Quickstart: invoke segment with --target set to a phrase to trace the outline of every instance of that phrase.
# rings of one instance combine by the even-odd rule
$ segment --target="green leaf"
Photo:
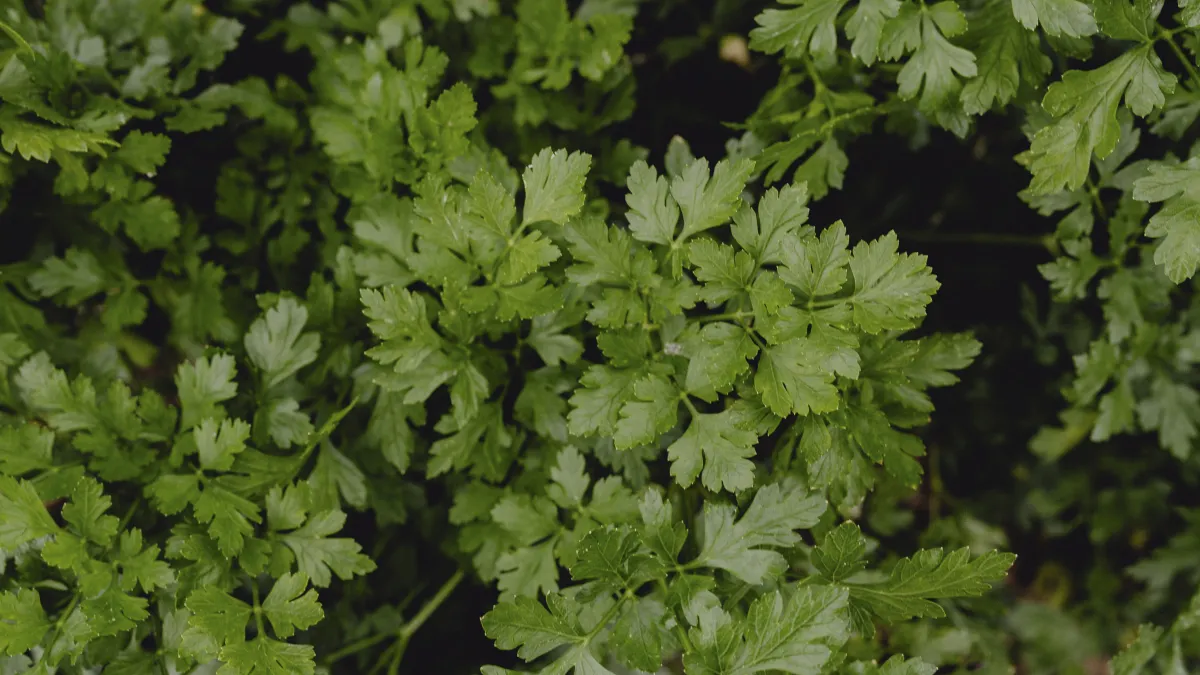
[[[46,353],[39,352],[22,364],[15,377],[15,383],[28,403],[57,431],[66,432],[103,427],[97,404],[95,390],[90,379],[79,375],[72,384],[64,372],[54,367]]]
[[[319,504],[326,508],[336,508],[342,501],[362,510],[367,504],[367,490],[366,477],[356,463],[330,443],[322,443],[316,465],[308,480],[310,486],[314,491],[314,504]]]
[[[772,483],[760,489],[741,518],[735,520],[737,510],[731,505],[706,502],[703,515],[703,543],[699,554],[692,564],[726,570],[746,583],[757,585],[776,577],[786,569],[787,564],[782,554],[772,548],[790,548],[801,540],[794,530],[813,527],[827,507],[822,494],[809,493],[796,483]]]
[[[264,387],[271,388],[281,383],[300,369],[316,360],[320,344],[320,337],[314,332],[303,333],[308,317],[308,310],[292,298],[285,297],[252,324],[244,339],[245,346],[252,362],[262,373]]]
[[[547,595],[545,607],[535,599],[528,597],[517,597],[510,601],[503,601],[485,615],[482,620],[485,634],[496,643],[497,648],[508,650],[517,649],[517,655],[524,660],[531,661],[565,645],[580,642],[586,635],[580,624],[578,616],[580,609],[574,601],[556,593]]]
[[[940,285],[927,266],[925,256],[918,254],[899,254],[897,237],[893,231],[876,240],[857,244],[850,257],[849,266],[854,278],[854,292],[850,299],[854,322],[865,331],[873,334],[885,330],[903,330],[915,327],[925,315],[925,309]]]
[[[1048,89],[1042,104],[1046,111],[1058,120],[1034,133],[1030,149],[1023,157],[1033,175],[1029,189],[1032,194],[1048,194],[1063,189],[1078,189],[1086,180],[1093,158],[1104,159],[1115,149],[1120,135],[1117,113],[1122,97],[1132,113],[1143,117],[1165,104],[1165,94],[1173,91],[1177,80],[1176,76],[1163,70],[1159,59],[1147,45],[1132,49],[1101,67],[1090,71],[1069,71]]]
[[[209,530],[224,555],[231,556],[240,552],[247,538],[253,535],[253,523],[261,522],[258,508],[254,503],[227,490],[209,484],[194,501],[194,510],[196,518],[199,522],[209,525]]]
[[[1120,40],[1126,40],[1144,43],[1150,42],[1154,38],[1157,26],[1157,19],[1162,9],[1162,5],[1144,0],[1123,1],[1105,0],[1097,0],[1093,4],[1093,10],[1101,31],[1107,36]]]
[[[502,603],[521,597],[536,597],[543,592],[549,594],[558,590],[559,569],[554,554],[555,539],[550,539],[538,545],[520,548],[500,556],[496,563],[497,585]]]
[[[146,486],[145,493],[151,500],[157,510],[165,515],[175,515],[199,498],[200,492],[199,477],[193,474],[189,475],[167,474],[159,477]]]
[[[645,672],[656,672],[662,667],[662,656],[669,634],[664,624],[666,619],[666,609],[660,601],[650,596],[638,597],[627,603],[614,624],[610,638],[610,643],[617,659],[628,667]]]
[[[683,524],[677,521],[673,514],[671,505],[664,502],[661,494],[655,490],[647,490],[639,505],[643,524],[642,531],[642,539],[647,548],[657,555],[667,564],[674,564],[687,538],[687,531]]]
[[[230,645],[221,650],[221,660],[226,663],[217,671],[217,675],[312,675],[315,671],[315,651],[311,646],[286,643],[263,637],[259,637],[251,641]]]
[[[184,635],[184,640],[188,641],[188,634],[192,634],[192,640],[209,639],[218,647],[232,643],[244,642],[246,625],[253,613],[249,605],[216,588],[209,586],[203,586],[192,592],[187,598],[185,604],[191,615],[188,619],[188,628]]]
[[[1135,639],[1112,658],[1109,666],[1113,675],[1138,675],[1143,672],[1143,668],[1153,659],[1158,650],[1158,645],[1163,636],[1163,629],[1147,624],[1143,624],[1138,627]]]
[[[671,474],[682,487],[689,487],[699,476],[703,485],[710,490],[737,492],[750,488],[754,483],[754,465],[749,458],[754,457],[758,436],[753,431],[740,427],[730,410],[715,414],[694,414],[686,432],[668,448],[668,456],[671,462]]]
[[[750,370],[749,361],[757,355],[759,350],[750,333],[742,327],[726,322],[713,322],[706,325],[697,332],[694,337],[684,342],[685,353],[689,359],[685,385],[689,393],[707,401],[714,401],[719,393],[726,393],[734,383]]]
[[[384,458],[399,472],[403,474],[408,470],[415,447],[416,440],[408,420],[409,407],[404,405],[400,397],[392,392],[381,391],[375,403],[366,432],[367,439],[377,445]]]
[[[662,568],[654,566],[649,557],[639,552],[641,545],[636,533],[631,527],[610,525],[593,529],[578,543],[576,560],[569,566],[573,580],[594,582],[614,592],[620,592],[631,588],[635,589],[650,578],[659,577],[664,573]]]
[[[977,28],[982,43],[976,51],[978,75],[965,83],[961,97],[964,111],[971,115],[981,114],[997,106],[1003,106],[1013,101],[1023,83],[1031,87],[1040,87],[1045,77],[1050,73],[1051,61],[1042,51],[1038,36],[1023,27],[1003,3],[992,3],[985,7],[979,20],[972,18],[972,29]],[[1015,2],[1028,2],[1032,0],[1015,0]]]
[[[363,289],[360,296],[371,332],[379,339],[380,343],[366,352],[369,357],[386,366],[390,366],[398,376],[385,380],[385,388],[401,396],[403,404],[423,402],[439,387],[455,375],[457,369],[443,351],[443,339],[431,325],[423,296],[392,286],[378,290]]]
[[[250,425],[241,420],[225,419],[218,424],[214,419],[208,418],[199,423],[193,431],[196,446],[202,468],[215,471],[228,471],[232,466],[236,455],[246,449],[245,443],[250,435]]]
[[[750,32],[751,48],[770,54],[782,51],[787,58],[799,59],[811,54],[818,59],[832,57],[837,47],[835,21],[848,0],[782,0],[784,4],[799,6],[788,10],[767,9],[754,18],[758,26]]]
[[[784,247],[807,234],[804,227],[809,215],[807,204],[809,194],[808,183],[798,182],[780,189],[772,188],[767,190],[758,201],[757,212],[748,205],[744,205],[735,213],[731,233],[736,242],[760,264],[784,262]]]
[[[108,287],[120,282],[110,275],[91,252],[76,248],[69,248],[62,258],[54,257],[47,258],[39,269],[29,275],[28,280],[33,290],[43,297],[57,297],[60,303],[69,306],[79,305],[89,298],[105,291]]]
[[[577,152],[568,153],[564,150],[552,151],[548,147],[536,154],[523,176],[526,193],[521,224],[526,225],[541,221],[549,221],[562,225],[582,210],[585,197],[583,188],[591,165],[591,157],[585,153]]]
[[[284,398],[273,401],[267,405],[265,418],[266,428],[273,441],[282,448],[288,448],[294,445],[304,445],[314,431],[312,423],[308,415],[300,411],[299,402],[293,398]]]
[[[568,270],[568,277],[575,283],[583,286],[606,283],[613,284],[625,284],[643,277],[653,263],[647,251],[634,243],[627,232],[606,225],[602,220],[585,216],[571,222],[564,230],[574,262]]]
[[[921,658],[906,659],[902,656],[897,655],[890,658],[875,672],[870,672],[869,675],[933,675],[938,670],[937,666],[926,663]]]
[[[861,0],[851,14],[845,28],[847,36],[852,39],[851,54],[868,66],[873,65],[881,55],[881,44],[885,27],[889,20],[897,16],[901,5],[900,0]]]
[[[613,437],[617,449],[624,450],[638,446],[651,444],[676,425],[679,393],[674,384],[662,376],[650,375],[637,381],[633,387],[633,397],[621,406]]]
[[[506,239],[510,236],[516,214],[515,199],[511,193],[485,170],[481,170],[470,183],[468,203],[471,211],[479,217],[481,225],[491,233]]]
[[[0,427],[0,473],[12,476],[18,476],[37,470],[47,469],[53,466],[53,449],[55,434],[50,430],[33,423],[28,423],[15,427]]]
[[[221,403],[234,397],[237,392],[237,386],[234,380],[236,373],[235,362],[232,356],[225,354],[216,354],[209,357],[203,357],[180,365],[175,378],[182,410],[181,427],[185,429],[192,428],[202,420],[208,418],[221,419],[225,413],[218,407]]]
[[[491,510],[491,516],[496,523],[510,532],[522,543],[528,545],[539,541],[559,530],[559,525],[557,511],[553,503],[546,499],[527,495],[510,495],[500,500]]]
[[[701,625],[690,630],[697,652],[685,654],[684,661],[688,672],[711,674],[724,673],[743,675],[764,672],[783,672],[798,675],[820,672],[833,655],[833,651],[849,638],[849,627],[846,618],[847,596],[845,590],[830,587],[804,586],[764,594],[756,599],[748,611],[745,619],[734,624],[717,609],[701,617]]]
[[[139,131],[132,131],[122,140],[120,148],[113,154],[114,158],[119,160],[127,165],[136,172],[144,174],[152,173],[165,162],[166,156],[169,152],[171,147],[171,141],[167,136]]]
[[[333,510],[313,514],[303,526],[286,534],[279,535],[279,539],[295,554],[299,572],[307,579],[311,579],[314,586],[324,588],[330,585],[333,575],[344,581],[373,571],[376,567],[375,563],[361,551],[361,546],[353,539],[331,537],[343,528],[346,518],[342,511]]]
[[[0,654],[14,656],[22,654],[39,644],[52,626],[44,611],[38,592],[32,589],[22,588],[14,592],[0,592]]]
[[[966,20],[954,2],[942,2],[923,10],[920,22],[920,42],[915,52],[901,70],[897,78],[899,97],[911,100],[920,91],[920,110],[928,112],[936,112],[952,104],[962,89],[960,78],[971,78],[977,74],[975,55],[969,51],[953,44],[945,38],[962,32],[966,25]]]
[[[672,196],[670,183],[666,177],[660,177],[655,168],[640,160],[632,165],[627,181],[628,193],[625,200],[629,208],[626,216],[631,233],[636,240],[669,246],[673,242],[679,218],[679,208]]]
[[[570,398],[571,411],[568,415],[569,430],[572,434],[583,436],[596,434],[611,435],[615,433],[621,409],[634,395],[634,384],[639,379],[636,371],[620,370],[594,364],[585,372],[580,380],[580,385]]]
[[[511,245],[499,269],[497,280],[503,284],[513,284],[521,281],[531,274],[557,260],[561,254],[559,249],[539,232],[534,232],[522,236]]]
[[[1015,555],[991,551],[972,560],[966,547],[947,553],[940,549],[923,550],[896,563],[887,579],[876,583],[849,583],[852,601],[867,608],[885,621],[894,622],[920,617],[937,618],[945,616],[944,610],[932,600],[981,595],[990,588],[990,584],[1003,578],[1015,560]]]
[[[747,159],[736,161],[723,160],[717,163],[710,177],[708,161],[704,159],[696,159],[671,184],[671,194],[682,212],[684,226],[674,243],[678,245],[693,235],[725,223],[733,216],[741,202],[740,196],[754,169],[754,163]]]
[[[865,567],[866,541],[857,525],[851,522],[845,522],[828,533],[812,553],[812,561],[818,572],[831,583],[838,583],[849,579]]]
[[[159,547],[152,544],[143,548],[142,532],[134,528],[122,532],[120,538],[119,554],[117,559],[121,567],[120,587],[127,592],[133,590],[135,586],[140,586],[146,593],[151,593],[158,588],[167,588],[177,579],[170,565],[159,559]]]
[[[852,369],[843,364],[837,346],[816,338],[794,338],[782,344],[767,347],[760,358],[754,380],[754,387],[763,398],[763,402],[778,416],[785,417],[794,412],[802,416],[835,411],[840,404],[837,388],[833,384],[835,376],[839,374],[850,377],[857,376],[857,367]]]
[[[796,287],[802,294],[810,298],[834,294],[841,290],[847,279],[847,266],[850,260],[849,241],[844,225],[838,221],[821,232],[820,237],[811,239],[789,238],[783,240],[780,252],[783,264],[779,269],[780,278]]]
[[[694,273],[697,279],[704,284],[703,296],[706,301],[712,303],[721,303],[737,297],[749,287],[753,280],[756,269],[754,259],[744,251],[735,252],[733,247],[715,242],[709,239],[704,239],[691,242],[687,248],[687,258],[694,267]]]
[[[58,533],[59,529],[32,484],[6,476],[0,476],[0,549],[11,551],[28,542],[37,538]]]
[[[1148,174],[1134,181],[1133,198],[1148,202],[1166,202],[1150,220],[1145,229],[1146,237],[1163,239],[1155,250],[1154,262],[1164,267],[1168,278],[1178,284],[1194,276],[1200,263],[1200,228],[1197,224],[1197,216],[1200,212],[1200,162],[1193,158],[1177,166],[1153,164],[1148,167]]]
[[[1099,29],[1089,7],[1078,0],[1012,0],[1012,14],[1026,29],[1033,30],[1040,25],[1047,34],[1053,36],[1064,35],[1070,37],[1083,37],[1094,34]]]
[[[550,471],[551,485],[547,488],[547,493],[555,503],[564,508],[578,508],[582,503],[591,482],[586,470],[586,463],[582,454],[573,446],[568,446],[559,453],[555,466]]]
[[[283,639],[292,636],[297,629],[303,630],[316,624],[324,617],[314,589],[308,589],[309,578],[303,574],[285,574],[277,580],[262,604],[262,609],[277,636]]]
[[[1172,381],[1164,376],[1153,379],[1149,396],[1138,402],[1138,418],[1144,429],[1157,431],[1160,445],[1182,460],[1190,456],[1198,432],[1197,422],[1200,418],[1200,393],[1186,384]]]
[[[96,481],[91,479],[84,479],[75,485],[71,494],[70,502],[63,507],[63,518],[78,532],[89,540],[101,546],[108,546],[117,534],[119,523],[118,518],[105,514],[112,504],[111,499],[103,494],[102,486]]]

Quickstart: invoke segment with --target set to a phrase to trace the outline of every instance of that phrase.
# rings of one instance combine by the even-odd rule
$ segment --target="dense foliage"
[[[0,673],[215,674],[531,672],[850,675],[1184,673],[1200,668],[1200,474],[1193,450],[1200,432],[1200,320],[1192,281],[1200,264],[1200,3],[1112,0],[806,0],[686,2],[682,0],[0,0],[0,209],[6,246],[0,272]]]

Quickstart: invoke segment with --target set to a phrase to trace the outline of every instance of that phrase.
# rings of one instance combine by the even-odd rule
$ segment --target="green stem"
[[[61,632],[62,627],[68,619],[80,601],[82,596],[77,592],[73,594],[69,603],[55,622],[52,637],[48,644],[48,649],[52,652],[59,636]]]
[[[690,397],[685,393],[681,393],[679,396],[680,401],[684,404],[693,418],[693,419],[697,417],[701,414],[695,406],[690,400]]]
[[[417,631],[449,596],[465,576],[462,570],[458,569],[441,587],[433,597],[423,605],[416,615],[401,628],[398,634],[405,643]]]
[[[398,675],[401,663],[408,644],[409,638],[406,636],[397,641],[388,669],[388,675]]]
[[[814,85],[814,100],[820,97],[827,88],[823,80],[810,59],[804,59],[803,64],[807,73]]]
[[[825,308],[837,305],[852,300],[855,294],[851,294],[851,295],[829,298],[822,300],[810,300],[808,303],[808,309],[812,310]]]
[[[0,21],[0,30],[9,36],[17,44],[19,48],[23,50],[32,56],[36,54],[27,41],[10,25],[4,21]]]
[[[1094,205],[1097,211],[1103,220],[1107,221],[1108,217],[1107,210],[1099,194],[1100,190],[1099,186],[1089,177],[1087,181],[1087,189]]]
[[[1192,82],[1197,85],[1200,85],[1200,74],[1192,61],[1181,48],[1174,39],[1172,31],[1160,29],[1160,38],[1167,43],[1170,48],[1181,62],[1188,74]]]
[[[250,584],[253,604],[253,610],[257,632],[261,637],[266,635],[262,609],[260,601],[260,596],[256,580],[252,579]]]
[[[601,632],[604,628],[616,615],[627,600],[634,596],[634,591],[631,589],[627,589],[618,599],[614,604],[597,623],[585,638],[585,642],[589,641]]]
[[[898,235],[902,238],[917,241],[943,243],[954,243],[996,245],[1031,246],[1041,248],[1049,248],[1047,236],[1018,235],[986,233],[942,234],[916,232],[905,232]]]
[[[392,636],[390,633],[380,633],[362,638],[328,655],[324,660],[326,665],[330,665],[346,657],[365,650]]]
[[[930,477],[928,510],[930,521],[934,522],[940,519],[941,496],[943,491],[943,485],[940,468],[939,447],[937,443],[931,443],[928,452],[929,473]]]
[[[324,660],[327,665],[351,655],[367,649],[390,637],[395,637],[396,641],[385,650],[376,665],[371,671],[371,675],[380,671],[387,663],[387,674],[394,675],[399,672],[400,665],[410,639],[445,601],[465,577],[465,573],[459,568],[421,608],[416,614],[394,633],[386,633],[365,637],[332,653]],[[412,601],[410,596],[404,604]]]
[[[742,325],[746,329],[746,333],[760,350],[766,350],[767,347],[764,341],[758,336],[754,330],[751,330],[749,327]]]
[[[372,668],[367,675],[377,675],[385,666],[388,662],[389,657],[393,654],[397,647],[398,643],[393,643],[386,649],[384,651],[379,660]]]
[[[699,323],[706,323],[731,320],[739,321],[745,318],[749,318],[753,316],[753,312],[739,311],[729,312],[699,317],[695,318]]]
[[[681,622],[676,617],[675,624],[675,632],[686,654],[695,650]],[[664,580],[660,578],[656,580],[658,585],[665,597],[668,593],[668,589]]]
[[[139,495],[130,506],[122,518],[117,531],[125,531],[125,530],[132,518],[136,510],[142,503],[142,497]]]

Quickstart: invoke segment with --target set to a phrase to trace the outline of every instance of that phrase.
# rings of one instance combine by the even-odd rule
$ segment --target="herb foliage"
[[[1074,673],[1110,657],[1113,674],[1184,673],[1197,662],[1196,529],[1193,448],[1200,433],[1192,281],[1200,265],[1200,168],[1193,145],[1200,104],[1196,5],[1117,0],[796,0],[687,6],[673,0],[338,0],[332,1],[0,0],[0,204],[11,244],[0,282],[0,672],[263,674],[450,672],[928,675],[938,672]],[[903,139],[914,157],[935,139],[1012,145],[1021,172],[1042,285],[1002,334],[1034,345],[1037,414],[988,430],[986,416],[935,414],[1003,405],[1006,349],[931,315],[942,287],[906,222],[825,213],[853,190],[859,169],[897,193],[937,189],[909,183],[889,163],[849,160],[884,134]],[[706,53],[763,86],[739,118],[693,123],[647,83]],[[1003,445],[1022,479],[968,495],[945,483],[943,472]],[[705,133],[644,148],[633,132],[655,116]],[[428,656],[418,635],[486,638],[495,650]],[[1060,543],[1081,527],[1089,541],[1068,569],[1026,542]],[[1014,550],[1034,549],[1037,568],[1013,575]],[[1072,583],[1084,583],[1089,599],[1067,603]]]

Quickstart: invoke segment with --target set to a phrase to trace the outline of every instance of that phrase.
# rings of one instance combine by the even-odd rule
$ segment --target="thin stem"
[[[1029,246],[1041,248],[1048,248],[1048,236],[1021,235],[986,233],[940,234],[921,232],[905,232],[898,235],[902,238],[917,241],[945,243],[956,243],[990,245],[1000,245]]]
[[[803,63],[806,71],[814,85],[814,99],[819,98],[827,88],[823,80],[810,59],[804,59]]]
[[[397,647],[398,642],[392,644],[384,651],[379,660],[372,668],[367,675],[377,675],[385,666],[388,662],[388,658],[393,654]]]
[[[597,623],[585,638],[585,641],[589,641],[601,632],[604,628],[616,615],[627,600],[633,597],[634,593],[632,589],[627,589]]]
[[[685,393],[681,393],[679,398],[688,410],[692,417],[697,418],[701,414],[695,406],[690,400],[690,397]]]
[[[442,586],[432,598],[424,604],[417,614],[400,629],[399,634],[404,641],[413,635],[449,596],[463,579],[465,575],[462,569],[458,569]]]
[[[36,54],[32,48],[22,35],[6,22],[0,20],[0,30],[9,36],[17,44],[19,48],[23,50],[32,56]]]
[[[407,646],[411,638],[450,595],[466,576],[462,569],[458,569],[421,608],[416,614],[394,633],[386,633],[365,637],[330,654],[325,660],[325,664],[331,664],[343,658],[367,649],[393,636],[397,640],[385,650],[377,663],[370,672],[373,675],[383,669],[387,663],[387,674],[392,675],[398,673]],[[406,606],[411,600],[411,596],[403,602]]]
[[[125,530],[132,518],[136,510],[142,503],[142,497],[139,495],[130,506],[120,521],[118,531],[125,531]]]
[[[929,468],[930,478],[928,510],[931,522],[936,521],[940,518],[941,497],[943,489],[939,453],[937,443],[931,443],[929,449]]]
[[[686,632],[686,631],[676,617],[675,624],[675,631],[678,638],[686,653],[695,651]],[[664,595],[668,594],[668,589],[664,580],[659,577],[657,584]]]
[[[1160,36],[1168,45],[1182,63],[1192,82],[1197,85],[1200,85],[1200,75],[1191,59],[1189,59],[1185,53],[1173,38],[1173,32],[1160,29]]]
[[[262,609],[260,601],[260,596],[256,580],[252,579],[250,584],[253,604],[253,610],[257,631],[260,636],[266,635]]]
[[[52,638],[49,643],[51,651],[54,645],[57,641],[62,629],[62,627],[69,618],[72,613],[81,599],[80,593],[76,592],[72,596],[68,605],[55,622]]]
[[[328,655],[324,660],[328,666],[346,657],[367,649],[392,636],[390,633],[380,633],[362,638]]]
[[[696,320],[702,323],[731,320],[739,321],[744,318],[748,318],[753,316],[753,312],[741,311],[736,311],[698,317]]]
[[[746,333],[755,344],[760,350],[764,350],[767,348],[766,345],[761,338],[757,335],[755,331],[745,326],[742,327],[746,329]]]
[[[1100,190],[1099,186],[1089,177],[1087,181],[1087,188],[1093,204],[1103,220],[1107,221],[1108,217],[1107,210],[1099,194]]]
[[[395,645],[394,651],[388,669],[388,675],[397,675],[405,652],[409,641],[408,636],[404,636],[399,639]]]
[[[837,305],[851,300],[855,296],[852,293],[851,295],[829,298],[822,300],[810,300],[808,304],[808,309],[821,309]]]

